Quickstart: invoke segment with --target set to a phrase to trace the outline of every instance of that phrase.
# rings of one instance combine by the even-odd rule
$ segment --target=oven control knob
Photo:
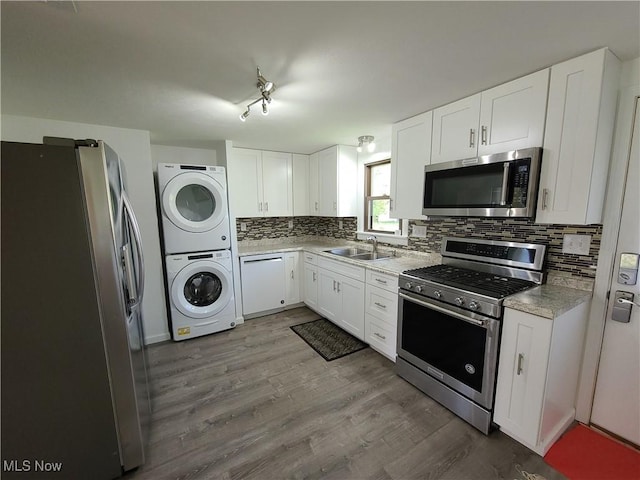
[[[461,297],[456,297],[454,301],[458,306],[462,306],[464,303],[464,299]]]
[[[434,296],[439,299],[443,296],[442,295],[441,291],[437,290],[435,291],[434,292]]]
[[[472,310],[477,310],[481,307],[480,306],[476,301],[471,301],[469,304],[469,308]]]
[[[405,288],[408,290],[410,290],[412,288],[412,284],[410,282],[406,282],[405,284]]]
[[[421,293],[423,291],[423,287],[419,285],[415,287],[415,291],[418,293]]]

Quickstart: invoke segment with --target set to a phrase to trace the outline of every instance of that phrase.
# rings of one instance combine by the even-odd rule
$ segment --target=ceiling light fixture
[[[265,78],[261,73],[259,67],[257,69],[257,87],[260,91],[260,97],[248,104],[246,110],[239,116],[240,120],[244,122],[250,114],[251,105],[252,106],[262,101],[262,114],[267,116],[269,112],[268,105],[272,102],[271,94],[277,89],[274,83],[265,79]]]
[[[374,136],[368,135],[358,137],[358,141],[357,152],[360,153],[363,151],[363,147],[366,146],[367,151],[370,153],[374,151],[376,146],[374,140]]]

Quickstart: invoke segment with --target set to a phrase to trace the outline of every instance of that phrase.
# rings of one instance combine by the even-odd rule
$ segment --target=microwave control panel
[[[512,187],[512,199],[511,206],[514,208],[524,208],[527,204],[527,196],[529,181],[529,177],[530,163],[528,159],[514,162],[513,168],[514,170],[511,183]]]

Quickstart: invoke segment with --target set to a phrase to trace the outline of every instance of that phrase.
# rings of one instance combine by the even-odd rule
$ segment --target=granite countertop
[[[505,299],[503,304],[505,308],[510,308],[528,313],[548,319],[554,319],[562,314],[583,303],[590,301],[592,294],[590,291],[581,290],[550,284],[545,284],[529,290],[509,296]]]
[[[380,252],[390,253],[395,251],[397,256],[374,261],[357,260],[339,256],[326,252],[326,250],[339,247],[356,247],[366,249],[370,245],[350,241],[330,240],[324,241],[312,240],[294,242],[245,244],[241,241],[238,245],[238,253],[240,257],[252,255],[298,251],[304,251],[387,274],[398,275],[406,270],[433,265],[441,263],[442,258],[440,254],[415,252],[385,248],[379,248]],[[553,282],[507,297],[504,301],[503,306],[549,319],[553,319],[581,304],[590,301],[592,295],[591,291],[564,286],[559,281],[568,282],[563,276],[559,280],[552,276],[548,280]]]
[[[388,253],[395,252],[397,256],[371,261],[357,260],[339,256],[324,251],[339,247],[357,247],[371,250],[367,244],[337,240],[335,241],[306,241],[294,243],[266,243],[255,245],[246,245],[238,244],[238,253],[240,257],[251,255],[297,251],[304,251],[347,263],[364,267],[368,269],[393,275],[398,275],[406,270],[428,266],[441,263],[441,254],[400,251],[388,248],[379,248],[380,252]]]

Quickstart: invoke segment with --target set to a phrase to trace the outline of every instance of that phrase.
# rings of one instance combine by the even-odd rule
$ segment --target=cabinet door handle
[[[333,280],[333,291],[336,291],[336,282],[337,281]]]
[[[341,292],[340,291],[340,282],[336,282],[337,286],[337,293]]]
[[[378,302],[374,302],[375,305],[382,309],[385,309],[386,311],[387,306]]]
[[[542,210],[546,210],[548,205],[548,200],[549,190],[546,188],[543,189],[542,204]]]
[[[318,209],[318,203],[316,200],[315,205],[315,210],[317,213]]]
[[[262,202],[259,202],[258,210],[261,211],[262,211]]]
[[[312,281],[315,282],[316,280],[316,272],[312,272]]]
[[[487,128],[486,126],[482,126],[481,129],[481,141],[482,145],[487,145]]]
[[[383,340],[386,340],[386,336],[380,334],[376,332],[374,332],[374,335]]]
[[[294,272],[292,269],[291,274],[291,279],[294,279]]]
[[[475,146],[475,131],[472,127],[470,130],[469,139],[469,147],[472,148]]]
[[[519,353],[518,355],[517,370],[517,375],[521,375],[523,371],[524,354],[523,353]]]
[[[337,211],[337,203],[335,200],[333,203],[333,210],[336,211]]]
[[[265,202],[265,211],[268,211],[269,207],[268,209],[269,205],[268,207],[268,202]]]

